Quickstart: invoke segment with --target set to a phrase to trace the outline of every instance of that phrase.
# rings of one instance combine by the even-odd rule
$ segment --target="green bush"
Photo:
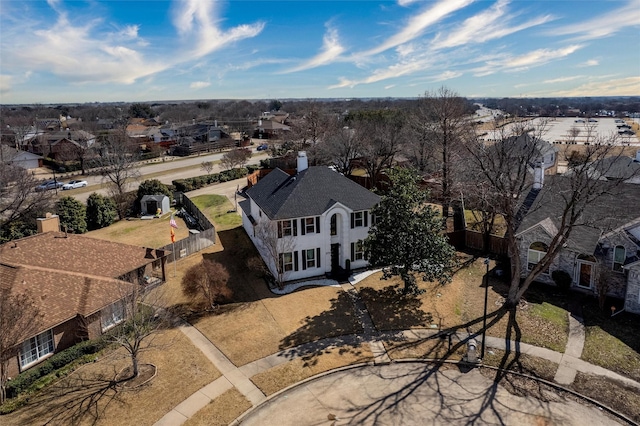
[[[87,226],[89,230],[101,229],[112,224],[117,217],[117,212],[115,203],[112,198],[97,193],[93,193],[87,198],[86,214]]]
[[[225,182],[241,178],[247,176],[250,172],[249,170],[254,171],[258,169],[254,166],[250,169],[246,167],[232,169],[213,174],[198,176],[190,178],[175,180],[172,183],[176,191],[182,192],[186,192],[204,187],[219,182]]]
[[[67,196],[60,198],[56,205],[56,210],[60,220],[60,224],[64,229],[68,229],[69,232],[78,233],[78,234],[87,232],[86,209],[85,205],[71,196]]]
[[[94,354],[104,348],[109,343],[104,339],[91,340],[83,341],[52,356],[38,366],[30,369],[22,373],[7,383],[7,398],[14,398],[31,387],[43,377],[59,369],[84,356]]]

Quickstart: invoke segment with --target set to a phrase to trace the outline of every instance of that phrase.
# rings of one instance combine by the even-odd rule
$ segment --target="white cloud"
[[[148,77],[181,64],[193,61],[238,40],[257,35],[265,24],[242,25],[223,31],[217,27],[219,19],[214,3],[202,0],[179,1],[173,21],[184,38],[184,45],[165,52],[162,56],[151,54],[146,48],[151,43],[139,36],[140,27],[136,25],[121,26],[88,16],[74,16],[72,21],[60,0],[48,0],[54,12],[54,24],[32,23],[38,30],[27,32],[9,45],[3,45],[3,60],[11,64],[11,70],[14,74],[26,69],[54,74],[72,83],[113,83],[130,84],[144,77]]]
[[[584,46],[580,45],[571,45],[566,47],[558,49],[538,49],[519,56],[512,57],[508,56],[503,59],[487,61],[485,65],[474,70],[474,76],[484,76],[492,74],[499,71],[511,72],[527,70],[529,68],[543,65],[553,60],[560,59],[570,55]]]
[[[571,81],[578,79],[584,78],[586,76],[580,75],[575,75],[577,76],[560,77],[560,78],[545,80],[541,83],[546,84],[553,84]]]
[[[408,42],[422,35],[427,28],[432,25],[443,19],[450,14],[471,4],[475,0],[441,0],[431,7],[414,17],[410,19],[401,31],[395,34],[378,46],[355,56],[368,56],[378,54],[387,50]]]
[[[446,71],[434,77],[431,81],[435,82],[448,80],[451,79],[459,77],[463,75],[463,73],[459,71]]]
[[[587,96],[636,96],[640,95],[640,76],[629,77],[611,80],[592,81],[584,84],[572,89],[553,92],[548,96],[568,97]]]
[[[4,94],[9,92],[11,90],[12,84],[12,76],[3,74],[0,74],[0,94]]]
[[[247,38],[256,37],[264,28],[265,24],[261,22],[251,25],[240,25],[229,30],[225,33],[221,31],[217,24],[219,19],[216,7],[217,3],[207,0],[179,0],[174,8],[173,22],[176,29],[187,43],[193,42],[194,47],[188,51],[190,56],[200,57],[219,49],[228,44]]]
[[[298,66],[284,72],[286,73],[297,72],[329,64],[333,62],[340,57],[340,56],[345,50],[343,46],[340,43],[337,30],[329,27],[323,38],[323,45],[319,54]]]
[[[453,31],[448,33],[446,36],[440,33],[436,36],[432,46],[435,49],[449,48],[470,43],[482,43],[493,39],[500,38],[519,31],[548,22],[553,18],[549,15],[534,18],[522,24],[509,27],[508,24],[514,19],[514,15],[507,15],[507,10],[510,0],[498,0],[495,4],[488,9],[467,19]]]
[[[192,82],[189,87],[192,89],[202,89],[207,87],[211,85],[211,83],[203,81],[198,81],[196,82]]]
[[[553,29],[553,35],[567,35],[576,34],[576,40],[587,40],[601,38],[610,36],[627,27],[640,26],[640,0],[630,0],[624,6],[601,15],[597,17],[580,23]]]
[[[405,7],[403,6],[407,6],[417,2],[418,0],[399,0],[397,1],[398,5]]]
[[[590,59],[578,65],[580,67],[590,67],[599,65],[599,60],[595,59]]]

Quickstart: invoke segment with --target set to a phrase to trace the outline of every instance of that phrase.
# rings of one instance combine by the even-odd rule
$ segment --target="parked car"
[[[61,188],[64,184],[65,183],[55,180],[48,180],[39,185],[34,189],[37,191],[43,191],[52,189]]]
[[[66,184],[65,183],[62,187],[63,190],[68,190],[77,188],[86,187],[88,183],[84,180],[72,180]]]
[[[267,150],[268,148],[268,144],[264,143],[266,144],[262,144],[257,147],[256,150],[259,151]]]

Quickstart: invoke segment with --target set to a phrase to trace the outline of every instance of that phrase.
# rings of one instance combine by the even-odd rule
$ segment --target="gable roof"
[[[627,224],[640,217],[640,190],[637,184],[620,184],[611,190],[605,193],[585,209],[583,216],[579,218],[567,242],[567,248],[582,253],[593,254],[597,244],[603,234]],[[549,229],[549,220],[558,229],[561,223],[559,223],[564,205],[563,192],[569,189],[570,179],[564,176],[546,176],[544,186],[536,198],[531,208],[520,225],[516,233],[518,235],[526,232],[538,224],[546,224],[545,229]],[[608,183],[602,182],[603,186]]]
[[[52,328],[79,315],[86,317],[110,305],[132,293],[134,285],[125,281],[84,274],[69,272],[31,266],[25,266],[2,262],[0,266],[0,293],[9,292],[13,294],[28,294],[32,299],[39,312],[39,316],[33,319],[37,324],[32,330],[33,335]],[[25,335],[23,341],[33,336]]]
[[[111,278],[117,278],[131,271],[148,264],[166,254],[161,250],[153,249],[92,238],[75,234],[66,234],[62,232],[46,232],[6,243],[0,246],[0,261],[23,266],[30,266],[62,271],[78,273],[90,273],[95,276]]]
[[[340,203],[354,211],[369,210],[381,200],[379,196],[338,173],[324,166],[319,166],[308,168],[292,177],[280,169],[275,169],[247,191],[247,195],[260,207],[271,220],[277,220],[321,215],[335,203]]]

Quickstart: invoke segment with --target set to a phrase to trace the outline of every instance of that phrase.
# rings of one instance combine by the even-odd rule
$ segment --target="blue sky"
[[[330,1],[322,0],[256,1],[164,0],[126,1],[0,0],[0,103],[42,103],[208,99],[353,98],[358,97],[415,97],[444,85],[466,97],[515,97],[640,95],[640,0],[582,1],[462,0]]]

